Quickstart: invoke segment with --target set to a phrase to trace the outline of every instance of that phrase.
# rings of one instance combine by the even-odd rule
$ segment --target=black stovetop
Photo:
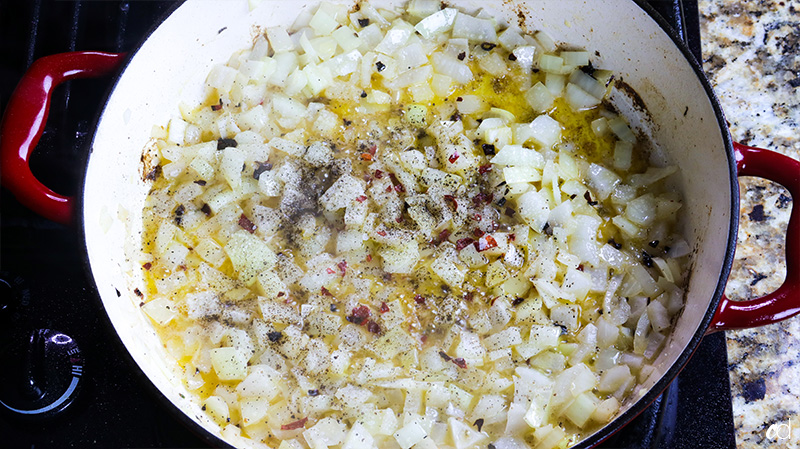
[[[6,353],[8,343],[24,338],[34,329],[52,329],[70,335],[80,347],[86,363],[77,399],[62,413],[44,421],[23,420],[0,414],[0,446],[17,448],[108,447],[208,447],[202,440],[183,427],[168,408],[164,407],[122,355],[115,336],[110,331],[82,262],[84,250],[79,230],[53,224],[28,211],[3,189],[0,193],[0,352]],[[173,6],[174,1],[79,1],[33,0],[20,2],[0,1],[0,111],[22,74],[35,58],[59,52],[78,50],[123,51],[133,49],[152,26]],[[607,448],[730,448],[735,446],[724,334],[706,336],[693,358],[669,388],[639,417],[601,446]],[[33,171],[46,185],[63,194],[76,194],[82,178],[86,145],[95,116],[110,86],[110,80],[83,80],[65,84],[54,93],[49,123],[31,162]],[[695,55],[699,54],[697,0],[652,0],[648,1],[687,39]],[[13,361],[0,359],[5,372]]]

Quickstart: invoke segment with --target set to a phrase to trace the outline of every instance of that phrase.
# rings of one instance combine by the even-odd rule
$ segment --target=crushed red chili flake
[[[391,185],[386,187],[385,192],[387,192],[387,193],[392,191],[393,189],[393,185],[392,187]]]
[[[152,266],[153,265],[149,262],[143,264],[143,268],[147,270],[150,270]]]
[[[482,192],[472,197],[472,202],[476,205],[474,206],[479,206],[484,203],[489,205],[492,201],[492,195]]]
[[[381,305],[380,309],[380,313],[386,313],[390,311],[389,306],[384,302],[382,302]]]
[[[282,292],[278,292],[277,297],[280,297],[285,295],[285,293],[281,291]]]
[[[246,230],[247,231],[251,234],[255,233],[256,228],[255,224],[244,215],[246,214],[241,214],[241,215],[238,222],[239,226]]]
[[[368,254],[366,257],[366,261],[369,262],[373,261],[372,260],[372,258],[371,254]]]
[[[336,271],[331,268],[327,268],[326,271],[329,274],[334,274],[335,272]]]
[[[421,295],[418,294],[414,296],[414,299],[417,304],[425,304],[425,297],[424,297]]]
[[[470,292],[465,293],[464,297],[465,301],[470,302],[473,300],[474,296],[474,292],[470,291]]]
[[[401,184],[396,184],[398,185],[394,185],[394,190],[399,193],[405,192],[405,189],[403,185]]]
[[[321,294],[325,296],[333,296],[330,292],[326,287],[322,286],[321,289]]]
[[[360,156],[362,160],[367,161],[371,161],[372,159],[372,155],[368,153],[362,153]]]
[[[398,223],[402,223],[403,222],[403,218],[402,217],[398,217],[394,220]]]
[[[453,361],[452,362],[460,368],[464,369],[468,368],[467,367],[466,361],[462,358],[455,358],[451,360]]]
[[[584,270],[584,266],[583,264],[579,264],[577,268],[577,270],[583,272]]]
[[[377,150],[377,145],[371,145],[368,149],[368,151],[371,155],[375,155]]]
[[[449,236],[451,235],[451,231],[448,229],[443,229],[439,234],[437,238],[437,244],[441,243],[448,240]]]
[[[307,417],[290,423],[289,424],[281,425],[281,430],[294,430],[298,429],[303,428],[308,420],[308,418]]]
[[[381,236],[385,236],[387,235],[385,231],[381,230],[380,230],[375,233]]]
[[[487,165],[481,165],[479,168],[479,174],[484,174],[492,170],[492,166],[489,164],[485,164]]]
[[[508,242],[512,242],[515,241],[516,237],[515,233],[512,233],[507,236],[507,238]]]
[[[481,221],[482,219],[482,218],[481,214],[474,214],[473,219],[476,221]]]
[[[354,308],[350,315],[346,317],[347,321],[351,322],[355,324],[360,325],[365,324],[370,315],[370,309],[366,306],[359,306]]]
[[[345,273],[347,268],[347,262],[344,260],[343,260],[338,263],[337,264],[343,276],[344,276]]]
[[[475,228],[473,231],[473,235],[480,238],[480,237],[484,236],[485,232],[478,228]]]
[[[458,153],[459,152],[455,152],[450,156],[449,156],[448,160],[450,163],[454,163],[458,160],[460,156]]]
[[[473,244],[474,240],[471,238],[462,238],[464,239],[459,239],[456,243],[456,250],[459,251],[472,244]]]
[[[381,330],[380,326],[377,322],[370,320],[367,324],[367,330],[372,333],[377,334],[379,334]]]
[[[486,235],[481,237],[478,241],[474,242],[475,249],[479,252],[485,251],[489,249],[497,247],[498,245],[495,239],[490,235]]]
[[[443,197],[445,201],[452,203],[453,209],[456,210],[457,210],[458,205],[457,201],[453,195],[444,195]]]
[[[376,179],[381,179],[383,176],[383,172],[380,170],[375,170],[374,175]]]
[[[440,357],[446,361],[449,361],[453,359],[447,354],[443,351],[439,351],[439,353]]]
[[[367,198],[367,196],[363,195],[361,195],[356,198],[356,201],[360,203],[366,200]]]

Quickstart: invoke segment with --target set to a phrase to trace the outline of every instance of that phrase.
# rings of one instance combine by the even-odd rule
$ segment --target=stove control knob
[[[5,344],[1,356],[4,366],[0,373],[0,410],[25,419],[47,418],[58,414],[68,407],[76,398],[81,388],[83,375],[84,361],[80,349],[73,339],[67,335],[50,329],[37,329],[22,336],[18,334]]]

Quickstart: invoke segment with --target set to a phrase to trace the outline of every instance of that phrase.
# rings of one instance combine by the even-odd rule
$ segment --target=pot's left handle
[[[0,173],[3,186],[10,190],[23,205],[46,218],[67,225],[72,222],[74,199],[54,192],[37,180],[30,170],[29,159],[43,132],[48,116],[52,91],[61,83],[71,79],[102,76],[113,72],[119,67],[124,58],[124,54],[97,52],[69,52],[43,57],[32,64],[17,86],[9,100],[0,127]]]
[[[793,204],[787,231],[785,251],[786,261],[786,277],[783,284],[775,291],[762,297],[744,301],[732,301],[723,296],[708,331],[710,333],[721,330],[750,328],[769,324],[784,320],[800,313],[800,203],[800,162],[779,153],[734,143],[738,176],[756,176],[776,182],[787,188],[792,196]]]

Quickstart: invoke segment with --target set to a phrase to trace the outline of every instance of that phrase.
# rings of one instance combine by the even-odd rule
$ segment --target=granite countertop
[[[734,140],[748,145],[767,148],[800,160],[800,0],[699,0],[704,68],[719,97],[730,125]],[[738,448],[800,447],[800,315],[783,322],[756,329],[727,332],[729,371],[732,389],[734,421]],[[741,203],[737,253],[726,293],[732,299],[750,299],[772,291],[782,284],[786,273],[784,251],[786,229],[791,208],[798,206],[786,189],[774,183],[754,178],[740,178]]]

